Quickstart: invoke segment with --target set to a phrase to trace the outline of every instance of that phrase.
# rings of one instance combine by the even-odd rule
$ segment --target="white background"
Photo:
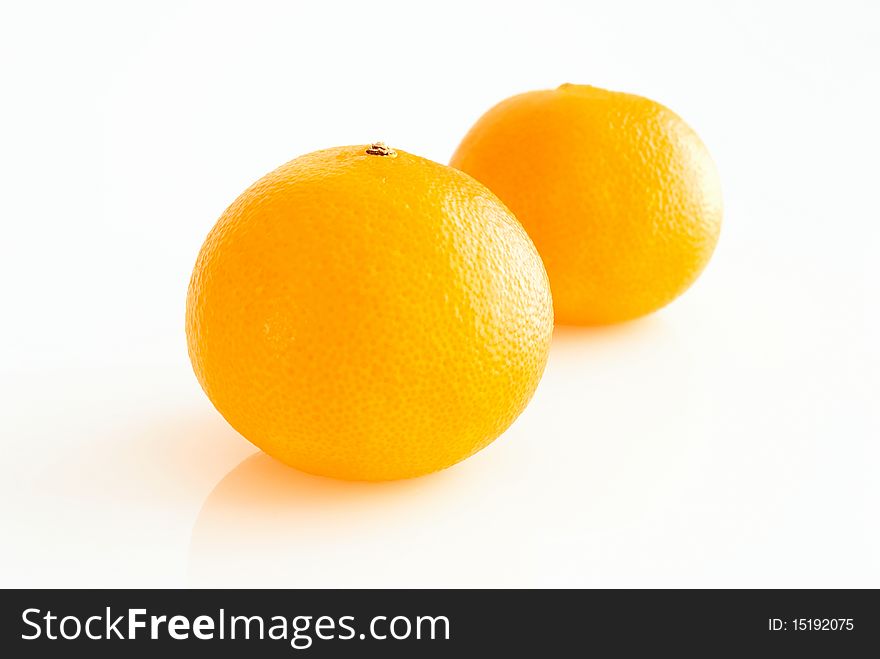
[[[445,2],[430,8],[424,3],[4,3],[0,15],[0,145],[2,322],[0,326],[0,586],[28,586],[880,586],[878,395],[880,388],[878,153],[880,14],[877,3],[722,3]],[[699,132],[717,161],[725,190],[725,222],[718,250],[700,281],[672,306],[642,321],[599,330],[557,329],[547,372],[530,407],[504,436],[474,458],[435,476],[389,484],[345,483],[307,476],[271,462],[226,425],[199,389],[186,356],[183,322],[185,289],[200,243],[220,213],[254,179],[299,154],[320,148],[379,140],[444,163],[479,114],[507,95],[569,81],[640,93],[672,107]]]

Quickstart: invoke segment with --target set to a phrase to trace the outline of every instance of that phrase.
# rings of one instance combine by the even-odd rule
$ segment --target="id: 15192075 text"
[[[850,618],[795,618],[787,620],[776,618],[770,618],[768,621],[768,630],[773,631],[850,631],[854,630],[854,619]]]

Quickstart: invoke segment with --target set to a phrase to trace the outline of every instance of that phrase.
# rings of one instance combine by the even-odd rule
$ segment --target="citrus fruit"
[[[713,161],[697,134],[671,110],[647,98],[586,86],[566,84],[557,89],[524,93],[501,102],[481,117],[461,142],[450,164],[472,175],[496,193],[516,215],[533,239],[548,271],[557,323],[584,325],[612,323],[636,318],[666,305],[692,285],[710,259],[718,238],[722,215],[720,183]]]
[[[186,325],[189,353],[197,377],[212,403],[236,430],[267,453],[292,466],[316,474],[354,480],[383,480],[417,476],[450,466],[488,445],[518,416],[534,392],[546,362],[553,323],[549,286],[542,262],[529,237],[507,208],[484,186],[458,170],[379,144],[326,149],[296,158],[254,183],[225,211],[208,236],[197,259],[188,292]]]

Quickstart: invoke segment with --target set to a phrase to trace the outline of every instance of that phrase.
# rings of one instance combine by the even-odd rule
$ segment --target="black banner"
[[[79,656],[98,657],[187,657],[200,656],[331,657],[348,656],[427,657],[467,656],[475,651],[553,658],[601,653],[605,656],[630,656],[637,651],[676,656],[714,656],[719,652],[773,652],[848,657],[877,652],[880,647],[880,603],[876,591],[812,590],[677,590],[671,591],[477,590],[2,590],[0,650],[5,657]]]

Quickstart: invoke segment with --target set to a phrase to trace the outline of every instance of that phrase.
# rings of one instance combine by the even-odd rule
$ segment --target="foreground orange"
[[[722,216],[721,190],[715,166],[700,138],[680,117],[658,103],[642,97],[585,86],[566,84],[554,90],[534,91],[509,98],[488,111],[467,134],[450,163],[484,183],[508,205],[528,231],[544,261],[550,279],[557,323],[587,325],[619,322],[645,315],[671,302],[694,282],[709,260],[718,239]]]
[[[535,390],[546,362],[553,325],[552,305],[546,273],[531,240],[506,207],[481,184],[458,170],[379,144],[328,149],[297,158],[257,181],[224,212],[202,247],[189,286],[186,324],[189,352],[196,375],[213,404],[242,435],[275,458],[307,472],[346,479],[383,480],[417,476],[448,467],[490,444],[520,414]]]

